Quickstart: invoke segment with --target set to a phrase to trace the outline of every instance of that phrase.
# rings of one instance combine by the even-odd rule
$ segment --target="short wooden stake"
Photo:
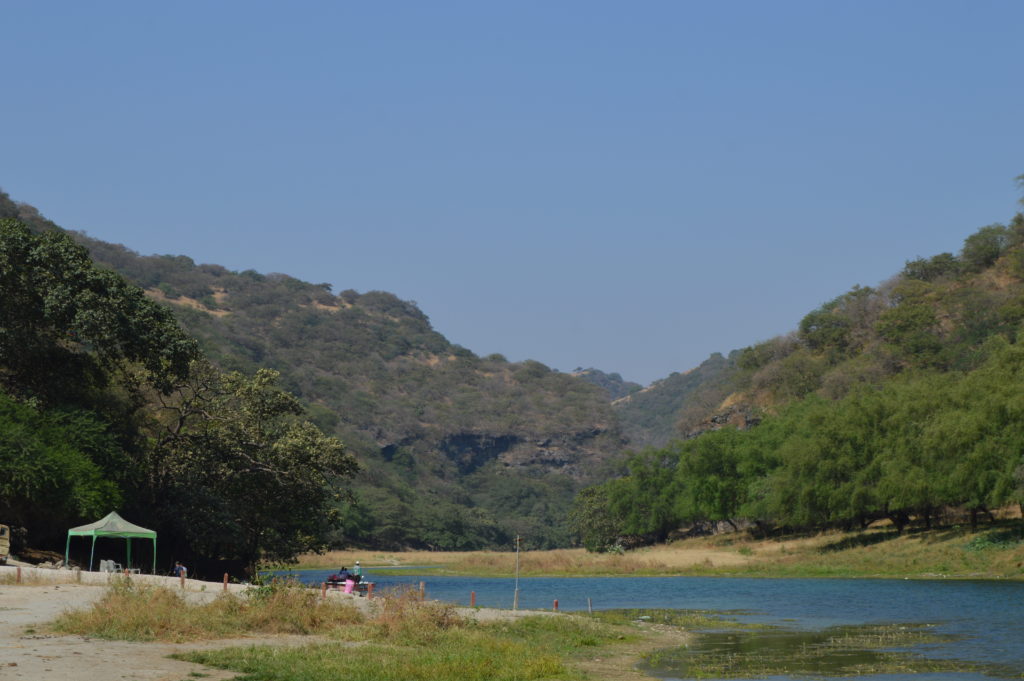
[[[470,606],[471,607],[476,607],[476,595],[475,591],[471,591]]]
[[[324,599],[326,598],[327,587],[327,583],[323,581],[321,588],[321,598]]]
[[[223,578],[223,591],[227,592],[228,590],[229,573],[224,573]]]
[[[184,572],[180,576],[180,585],[181,589],[185,589],[185,585],[186,579]]]
[[[22,570],[21,566],[17,566],[16,581],[17,585],[22,583]]]
[[[375,584],[370,582],[367,586],[367,598],[372,600],[374,591]]]
[[[588,602],[588,613],[592,615],[593,610],[592,609],[592,600],[589,596],[587,600]]]
[[[553,606],[553,610],[557,612],[559,608],[559,604],[558,599],[554,599]]]
[[[421,601],[425,600],[425,582],[421,581],[419,584],[420,598]]]

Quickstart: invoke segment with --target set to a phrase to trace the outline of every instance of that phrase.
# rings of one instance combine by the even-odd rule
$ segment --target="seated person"
[[[349,573],[344,584],[344,593],[351,594],[353,591],[358,579],[359,578]]]
[[[346,567],[342,567],[337,574],[330,575],[326,580],[329,585],[337,587],[341,585],[350,578],[350,574]]]

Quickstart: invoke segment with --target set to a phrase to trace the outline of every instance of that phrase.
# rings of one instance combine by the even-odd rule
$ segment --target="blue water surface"
[[[929,647],[928,656],[950,657],[1005,665],[1024,676],[1024,583],[997,581],[839,579],[768,579],[683,577],[519,578],[520,609],[551,609],[556,598],[562,611],[587,610],[589,597],[593,609],[662,608],[738,611],[737,619],[813,631],[831,626],[909,622],[934,624],[938,632],[958,635],[959,640]],[[417,575],[393,575],[382,569],[364,571],[364,579],[374,582],[377,590],[424,583],[429,598],[467,606],[474,591],[478,607],[512,608],[515,584],[512,578],[455,577],[424,573]],[[322,583],[332,570],[307,570],[288,573],[310,585]],[[984,676],[956,675],[960,680]]]

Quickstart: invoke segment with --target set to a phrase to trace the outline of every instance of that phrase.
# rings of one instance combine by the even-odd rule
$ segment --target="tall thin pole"
[[[517,533],[516,538],[516,555],[515,578],[515,588],[514,595],[513,610],[518,610],[519,592],[519,578],[520,558],[519,554],[520,548],[520,537]]]

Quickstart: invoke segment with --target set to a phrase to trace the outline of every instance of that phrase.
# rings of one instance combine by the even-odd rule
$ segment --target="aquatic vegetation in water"
[[[890,624],[835,627],[819,631],[793,631],[777,628],[761,631],[704,632],[688,647],[660,651],[648,657],[642,668],[652,675],[665,678],[760,678],[778,676],[809,677],[847,677],[880,674],[901,674],[977,672],[1004,677],[1020,677],[1015,672],[971,661],[926,657],[910,648],[952,640],[956,638],[935,632],[930,624]]]
[[[748,611],[742,610],[659,609],[611,609],[592,612],[591,617],[606,622],[615,624],[638,623],[658,624],[681,627],[687,629],[705,629],[726,628],[733,630],[764,629],[770,625],[737,621],[736,617],[752,614]]]

